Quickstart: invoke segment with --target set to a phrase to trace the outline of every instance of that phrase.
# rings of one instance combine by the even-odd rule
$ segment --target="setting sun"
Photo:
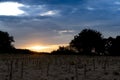
[[[50,47],[42,46],[34,46],[27,48],[30,49],[30,50],[39,52],[45,49],[49,48]]]
[[[27,45],[23,45],[17,48],[24,49],[26,49],[37,52],[53,52],[51,51],[56,50],[60,47],[58,46],[68,46],[68,44],[64,44],[52,45],[38,45],[40,44],[36,45],[32,44],[30,45],[31,44]],[[23,48],[23,46],[24,46],[24,47]]]

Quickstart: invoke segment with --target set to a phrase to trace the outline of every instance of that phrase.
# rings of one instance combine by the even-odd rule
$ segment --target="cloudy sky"
[[[110,36],[114,37],[119,34],[120,34],[120,0],[0,0],[0,30],[9,32],[13,37],[14,35],[15,42],[14,44],[16,48],[28,48],[30,46],[41,46],[41,48],[46,48],[46,51],[56,47],[56,46],[61,45],[65,45],[67,44],[73,39],[74,35],[78,34],[81,30],[85,28],[89,28],[97,30],[103,33],[104,37],[106,37]]]

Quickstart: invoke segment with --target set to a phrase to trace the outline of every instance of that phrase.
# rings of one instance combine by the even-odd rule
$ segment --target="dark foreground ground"
[[[46,54],[38,55],[32,55],[28,54],[24,55],[16,54],[18,55],[13,54],[9,55],[10,54],[3,54],[1,55],[0,56],[0,80],[120,80],[120,57],[104,56],[89,56],[71,55],[44,55]]]

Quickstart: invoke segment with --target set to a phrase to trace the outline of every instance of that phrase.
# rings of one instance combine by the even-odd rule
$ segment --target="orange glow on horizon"
[[[24,49],[28,49],[32,51],[41,52],[50,52],[54,50],[56,50],[60,47],[58,46],[67,46],[67,44],[60,44],[56,45],[30,45],[25,47],[25,46],[20,48]]]
[[[28,47],[28,49],[34,51],[39,52],[45,49],[49,48],[50,47],[42,46],[31,46],[33,47]]]

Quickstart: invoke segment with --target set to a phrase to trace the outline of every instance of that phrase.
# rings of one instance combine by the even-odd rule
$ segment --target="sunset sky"
[[[103,33],[104,37],[108,37],[109,36],[115,37],[116,35],[120,34],[120,0],[0,0],[0,30],[5,31],[7,31],[10,35],[14,36],[15,43],[14,44],[16,48],[23,48],[40,51],[45,51],[49,52],[58,47],[58,45],[62,45],[60,46],[66,45],[72,40],[75,35],[79,33],[82,29],[87,28],[89,28],[97,30]]]

